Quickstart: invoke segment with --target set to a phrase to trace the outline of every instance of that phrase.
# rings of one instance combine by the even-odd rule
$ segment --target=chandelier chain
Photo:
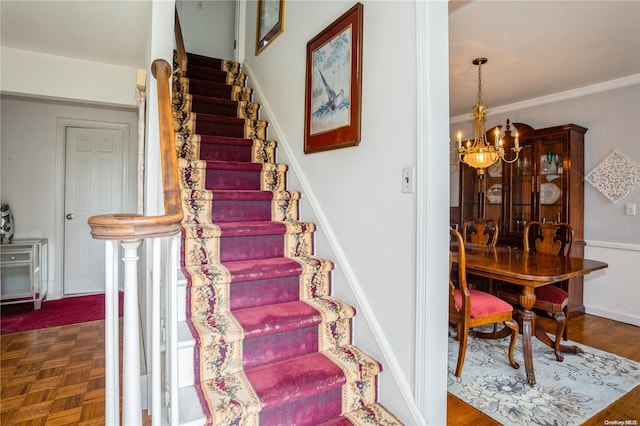
[[[478,91],[477,104],[480,105],[482,104],[482,80],[481,69],[482,63],[478,63]]]

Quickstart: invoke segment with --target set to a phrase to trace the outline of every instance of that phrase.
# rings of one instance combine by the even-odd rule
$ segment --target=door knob
[[[66,215],[66,219],[70,220],[74,218],[74,214],[70,214],[72,213]]]

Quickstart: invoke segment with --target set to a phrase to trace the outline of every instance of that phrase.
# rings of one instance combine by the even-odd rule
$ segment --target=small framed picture
[[[266,48],[274,39],[284,31],[284,10],[285,4],[284,0],[258,0],[256,40],[256,55]]]
[[[307,49],[304,153],[309,153],[357,145],[360,141],[361,111],[363,5],[358,3],[307,43]]]

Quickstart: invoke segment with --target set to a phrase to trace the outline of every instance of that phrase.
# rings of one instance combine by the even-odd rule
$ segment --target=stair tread
[[[399,426],[403,424],[384,407],[378,403],[373,403],[352,411],[351,411],[340,416],[321,423],[315,426],[361,426],[374,425]]]
[[[333,263],[324,259],[313,256],[305,256],[307,257],[292,258],[284,257],[265,259],[224,262],[223,265],[227,268],[234,278],[234,280],[244,277],[255,279],[260,279],[266,276],[287,276],[296,275],[304,271],[304,267],[300,264],[311,265],[315,266],[307,268],[314,272],[327,271],[333,270]]]
[[[238,310],[232,313],[242,326],[245,333],[244,339],[271,334],[286,332],[297,328],[314,326],[322,322],[322,317],[320,313],[310,305],[301,301],[295,301],[274,305],[262,306]]]
[[[314,393],[322,389],[327,389],[341,386],[347,381],[341,369],[324,354],[317,352],[278,363],[271,364],[246,371],[247,376],[263,404],[263,409],[275,404],[280,401],[287,401],[300,398]]]
[[[356,309],[328,295],[303,301],[295,301],[249,308],[232,311],[234,316],[242,326],[245,333],[245,338],[250,338],[259,335],[264,335],[284,332],[290,330],[313,326],[325,322],[333,322],[340,319],[353,318]]]
[[[302,270],[301,264],[291,258],[281,257],[275,258],[252,260],[246,260],[227,262],[222,263],[229,271],[235,280],[245,279],[250,278],[254,280],[261,279],[268,275],[271,276],[289,276],[299,274]]]

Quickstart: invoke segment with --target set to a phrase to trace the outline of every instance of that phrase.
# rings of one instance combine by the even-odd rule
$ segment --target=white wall
[[[34,96],[42,98],[58,99],[119,106],[136,107],[135,93],[137,68],[128,67],[63,57],[5,47],[1,47],[0,51],[2,79],[0,89],[3,94],[18,94],[24,96]]]
[[[43,237],[49,239],[49,299],[62,298],[62,252],[63,242],[59,229],[64,221],[64,194],[57,181],[58,177],[64,177],[64,169],[60,169],[64,156],[64,145],[58,139],[57,119],[107,123],[117,123],[129,126],[129,165],[128,176],[133,177],[129,190],[129,211],[135,211],[136,190],[135,186],[137,138],[137,111],[133,109],[103,107],[84,104],[11,96],[1,96],[0,101],[2,120],[1,133],[0,198],[11,206],[16,224],[15,238]]]
[[[187,52],[225,59],[233,59],[235,27],[235,14],[236,0],[178,0],[176,4],[178,9],[183,37]]]
[[[498,106],[488,105],[492,112],[487,118],[487,128],[506,123],[507,117],[513,122],[522,122],[537,128],[573,123],[588,128],[585,138],[585,175],[615,150],[625,155],[636,164],[640,165],[640,119],[640,76],[632,76],[626,79],[601,84],[516,105]],[[616,258],[625,257],[637,259],[640,242],[640,210],[636,216],[625,216],[624,208],[625,203],[634,203],[640,208],[640,186],[616,204],[612,203],[587,182],[585,182],[584,205],[584,239],[610,248],[593,250],[586,246],[585,257],[609,262],[609,268],[600,273],[585,276],[584,299],[586,312],[629,323],[640,325],[640,306],[636,303],[620,302],[621,297],[628,301],[637,300],[630,295],[638,294],[638,281],[635,268],[636,262],[617,262]],[[465,134],[472,134],[471,118],[454,117],[450,128],[451,140],[455,140],[455,132],[461,128]],[[451,206],[458,206],[458,175],[453,172],[451,184]]]
[[[403,167],[416,166],[417,123],[416,118],[416,2],[364,2],[362,110],[362,138],[359,146],[305,155],[303,151],[306,49],[307,42],[353,6],[353,2],[290,1],[286,3],[285,31],[258,56],[254,56],[257,2],[247,2],[245,53],[244,69],[250,76],[249,86],[258,88],[255,100],[262,104],[261,117],[269,121],[269,137],[279,142],[278,160],[293,165],[289,180],[290,189],[302,189],[301,215],[303,220],[312,220],[321,226],[316,238],[316,253],[334,261],[339,260],[333,275],[333,294],[358,307],[361,301],[375,315],[376,331],[371,332],[361,310],[354,323],[355,344],[385,363],[379,344],[387,345],[400,369],[397,379],[414,385],[416,266],[416,194],[401,193],[401,173]],[[393,378],[383,372],[380,381],[380,400],[409,425],[417,422],[412,413]],[[447,194],[449,184],[439,188]]]

